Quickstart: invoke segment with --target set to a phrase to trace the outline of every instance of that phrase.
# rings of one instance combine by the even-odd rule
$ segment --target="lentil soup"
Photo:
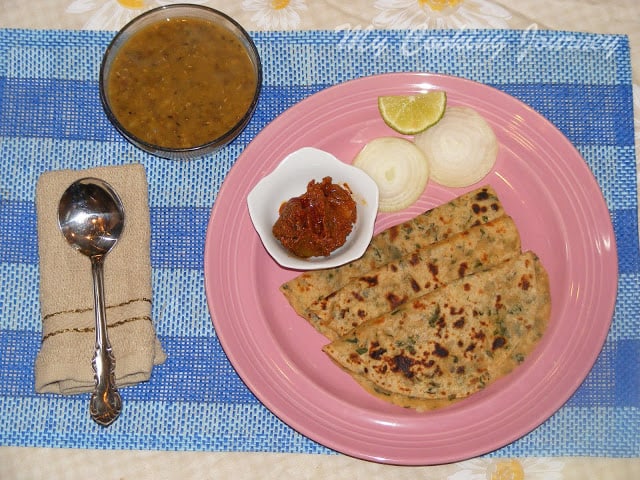
[[[257,75],[245,46],[233,33],[211,21],[190,17],[174,17],[151,24],[134,34],[122,46],[113,61],[107,85],[107,95],[111,110],[124,129],[145,142],[167,148],[190,148],[208,143],[222,136],[240,122],[252,104],[257,87]]]

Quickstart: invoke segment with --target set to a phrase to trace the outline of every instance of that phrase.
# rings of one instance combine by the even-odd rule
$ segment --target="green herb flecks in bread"
[[[348,334],[324,347],[324,351],[339,365],[376,396],[397,404],[422,410],[467,397],[507,374],[527,357],[537,344],[546,328],[551,308],[548,277],[537,256],[531,252],[526,252],[491,269],[455,280],[431,293],[413,300],[397,310],[361,324]]]
[[[493,265],[520,254],[520,238],[515,224],[509,216],[504,216],[487,223],[474,226],[467,230],[450,236],[444,240],[434,243],[397,260],[392,261],[359,277],[353,279],[337,291],[314,303],[308,308],[309,320],[314,327],[330,339],[335,339],[347,333],[355,327],[367,320],[394,310],[415,298],[426,294],[463,276],[489,268]]]

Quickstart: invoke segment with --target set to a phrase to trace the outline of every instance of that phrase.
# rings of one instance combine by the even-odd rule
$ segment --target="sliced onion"
[[[379,189],[379,212],[391,212],[404,209],[416,201],[421,195],[425,188],[429,178],[429,167],[426,157],[418,147],[410,141],[402,138],[394,137],[380,137],[369,142],[359,153],[354,160],[353,165],[363,170],[375,181]]]
[[[414,137],[415,144],[423,151],[428,160],[431,172],[431,178],[436,182],[444,186],[453,187],[463,187],[471,185],[479,181],[486,176],[495,164],[498,150],[498,143],[492,128],[482,116],[472,108],[459,106],[447,107],[443,117],[438,123]]]

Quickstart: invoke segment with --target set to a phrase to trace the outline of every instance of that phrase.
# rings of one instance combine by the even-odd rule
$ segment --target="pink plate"
[[[226,179],[215,202],[206,236],[204,273],[207,298],[217,336],[238,374],[263,404],[288,425],[317,442],[345,454],[377,462],[411,465],[424,465],[458,461],[495,450],[530,432],[560,408],[586,377],[602,347],[611,322],[617,289],[617,255],[612,225],[600,189],[585,162],[569,141],[550,123],[525,104],[496,89],[464,79],[421,73],[397,73],[361,78],[323,90],[292,107],[267,126],[243,152]],[[552,319],[539,347],[516,371],[469,398],[447,408],[420,414],[373,398],[330,361],[320,348],[327,341],[302,319],[297,316],[277,288],[298,273],[278,267],[264,249],[248,215],[246,197],[253,186],[289,153],[307,145],[327,150],[348,164],[369,139],[394,134],[383,122],[377,110],[377,96],[415,93],[431,89],[445,89],[450,105],[468,105],[479,111],[493,127],[501,145],[495,167],[481,183],[493,186],[521,232],[523,248],[537,252],[549,272],[552,294]],[[401,213],[378,215],[376,232],[398,223],[476,187],[449,189],[430,182],[419,202]]]

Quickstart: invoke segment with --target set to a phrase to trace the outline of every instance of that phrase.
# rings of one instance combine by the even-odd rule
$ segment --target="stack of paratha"
[[[506,214],[492,187],[482,187],[377,235],[361,259],[338,268],[306,272],[281,286],[282,291],[296,311],[331,341],[323,350],[371,393],[395,404],[420,410],[437,407],[468,396],[508,373],[530,353],[544,332],[550,313],[549,277],[533,252],[521,252],[520,237],[513,220]]]

